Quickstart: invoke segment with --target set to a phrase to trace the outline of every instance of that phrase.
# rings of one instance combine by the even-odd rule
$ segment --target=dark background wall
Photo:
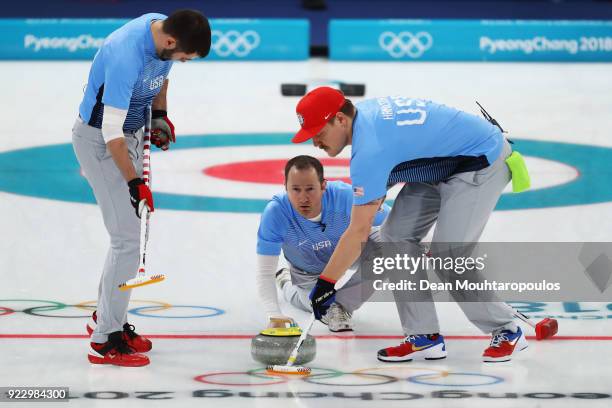
[[[0,18],[54,18],[58,17],[129,18],[153,11],[167,14],[179,8],[192,8],[202,10],[208,17],[219,18],[308,18],[311,22],[311,45],[319,46],[327,44],[327,25],[330,18],[446,18],[484,19],[585,19],[612,20],[612,0],[505,0],[475,1],[453,0],[199,0],[33,0],[13,1],[1,0]],[[315,7],[306,9],[305,5]]]

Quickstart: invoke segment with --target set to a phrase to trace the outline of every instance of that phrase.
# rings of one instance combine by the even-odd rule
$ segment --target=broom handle
[[[145,118],[145,122],[143,138],[143,179],[146,185],[150,187],[149,181],[150,169],[150,163],[151,141],[151,108],[150,106],[146,109]]]
[[[303,331],[294,348],[291,353],[286,365],[289,366],[293,366],[297,358],[298,353],[301,346],[304,341],[307,337],[309,332],[313,325],[316,319],[313,313],[307,325]]]
[[[150,184],[149,176],[150,178],[151,131],[151,108],[150,106],[146,108],[145,118],[145,122],[143,138],[143,180],[148,188]],[[144,275],[145,271],[146,255],[146,250],[148,241],[150,212],[147,205],[146,201],[143,199],[139,205],[143,203],[140,215],[141,215],[140,235],[140,262],[138,272],[140,275]]]
[[[530,320],[527,316],[513,308],[513,307],[506,303],[504,303],[514,316],[526,323],[530,325],[531,327],[536,328],[536,323]]]
[[[306,338],[313,325],[316,320],[315,316],[313,312],[307,325],[303,331],[296,345],[292,351],[288,360],[286,366],[290,367],[293,366],[297,358],[298,353],[300,348],[302,344]],[[340,285],[336,286],[336,290],[338,290],[345,285],[348,280],[343,280]]]
[[[140,225],[140,243],[139,250],[140,254],[139,259],[138,275],[141,276],[145,274],[146,251],[147,247],[149,223],[149,212],[145,200],[140,203],[144,205],[142,205]]]
[[[524,322],[528,324],[534,328],[536,327],[536,324],[532,321],[525,315],[518,311],[514,310],[514,316],[518,318]]]

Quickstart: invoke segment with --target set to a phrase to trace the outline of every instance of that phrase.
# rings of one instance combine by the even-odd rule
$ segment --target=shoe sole
[[[91,364],[100,365],[112,365],[126,367],[141,367],[150,364],[150,362],[148,359],[143,361],[140,363],[123,363],[119,360],[106,360],[102,355],[101,357],[97,352],[95,356],[91,353],[96,351],[92,350],[88,354],[88,359]]]
[[[352,332],[353,330],[353,328],[348,328],[336,330],[334,330],[328,327],[329,331],[336,333],[343,332]]]
[[[376,355],[378,360],[384,362],[408,362],[416,360],[438,360],[445,359],[447,355],[444,344],[440,344],[416,353],[409,357],[405,357],[385,356]]]
[[[382,362],[391,362],[389,363],[398,362],[411,362],[415,360],[416,359],[403,359],[400,357],[396,357],[398,359],[393,359],[394,357],[390,357],[381,358],[381,356],[377,356],[377,359]],[[423,358],[423,360],[432,361],[438,360],[442,360],[447,358],[447,356],[442,356],[444,357],[429,357]]]
[[[124,364],[115,362],[107,361],[103,358],[96,357],[94,356],[88,355],[88,359],[91,364],[100,365],[111,365],[125,367],[140,367],[145,366],[150,364],[150,360],[142,363],[126,363]]]

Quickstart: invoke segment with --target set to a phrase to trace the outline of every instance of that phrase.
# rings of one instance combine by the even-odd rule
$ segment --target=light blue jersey
[[[354,204],[361,205],[385,196],[388,187],[400,182],[436,182],[444,180],[457,173],[482,169],[493,163],[501,153],[503,142],[503,135],[499,129],[481,117],[430,101],[400,97],[383,97],[363,101],[356,104],[357,114],[353,123],[352,149],[350,167],[350,172],[354,190]]]
[[[351,186],[341,181],[328,182],[322,198],[322,216],[320,222],[310,221],[299,214],[291,205],[286,192],[275,195],[267,205],[262,215],[258,232],[257,247],[257,255],[280,255],[281,248],[286,259],[294,266],[306,272],[320,274],[324,269],[334,251],[340,238],[349,225],[353,199]],[[390,208],[384,204],[374,219],[374,225],[381,225],[388,213]]]
[[[123,128],[126,131],[135,131],[144,126],[146,109],[153,99],[159,92],[172,66],[172,61],[162,61],[157,57],[151,30],[151,23],[155,20],[163,20],[167,18],[163,14],[149,13],[129,22],[109,35],[100,49],[95,56],[91,67],[84,97],[79,109],[80,118],[90,126],[101,128],[105,104],[128,112]]]

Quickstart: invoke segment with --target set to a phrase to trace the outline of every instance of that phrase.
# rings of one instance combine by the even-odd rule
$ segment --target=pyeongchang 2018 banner
[[[612,61],[612,21],[537,21],[505,20],[331,20],[329,34],[330,58],[336,60],[440,61],[571,61],[597,62]]]
[[[3,34],[3,39],[0,43],[0,60],[91,60],[108,35],[130,20],[123,19],[0,19],[0,30]],[[205,60],[300,60],[307,59],[309,54],[309,24],[308,20],[292,19],[211,19],[212,41],[211,53]]]

